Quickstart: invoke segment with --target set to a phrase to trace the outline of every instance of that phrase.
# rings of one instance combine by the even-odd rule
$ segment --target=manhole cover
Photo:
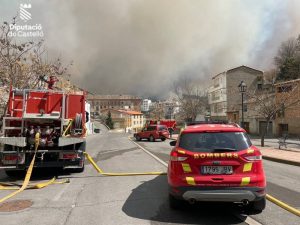
[[[33,202],[29,200],[13,200],[15,201],[11,201],[0,204],[0,212],[10,212],[22,210],[27,208],[31,206],[32,206]]]

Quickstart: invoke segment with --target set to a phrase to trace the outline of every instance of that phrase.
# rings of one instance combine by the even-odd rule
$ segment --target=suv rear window
[[[188,133],[182,134],[180,138],[179,147],[194,152],[205,152],[226,151],[238,151],[243,150],[249,148],[252,144],[247,134],[242,132],[220,132],[216,133]]]

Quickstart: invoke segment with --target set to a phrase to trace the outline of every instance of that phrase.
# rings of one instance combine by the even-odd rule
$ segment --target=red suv
[[[145,128],[140,132],[134,134],[134,138],[135,137],[137,141],[139,141],[143,139],[148,139],[148,140],[153,142],[157,139],[162,139],[160,140],[165,141],[170,135],[166,125],[150,125],[149,126]]]
[[[189,126],[183,130],[177,141],[170,142],[170,146],[175,146],[170,153],[170,159],[168,167],[169,199],[170,207],[176,209],[180,208],[183,200],[193,203],[197,201],[214,202],[230,202],[240,204],[247,214],[256,214],[261,212],[265,208],[266,202],[265,194],[266,182],[262,161],[262,157],[261,153],[251,142],[245,130],[236,125],[222,124],[200,124]]]

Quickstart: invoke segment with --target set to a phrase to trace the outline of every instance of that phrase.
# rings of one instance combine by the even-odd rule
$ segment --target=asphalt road
[[[33,190],[26,190],[10,200],[31,200],[34,204],[25,210],[14,212],[0,212],[0,224],[10,225],[15,224],[81,224],[101,224],[105,225],[116,224],[130,224],[134,225],[155,224],[247,224],[249,219],[245,216],[241,215],[237,209],[231,206],[223,205],[199,205],[191,206],[187,205],[184,211],[173,211],[169,209],[167,199],[167,183],[166,176],[141,176],[105,177],[98,174],[87,161],[84,173],[56,172],[51,171],[43,172],[37,170],[33,177],[35,181],[48,179],[54,175],[59,175],[58,178],[70,178],[70,184],[53,184],[43,189]],[[99,166],[106,172],[141,172],[166,171],[166,167],[140,149],[137,145],[128,140],[128,134],[108,133],[104,131],[99,134],[88,137],[87,151],[96,161]],[[265,165],[270,187],[270,192],[286,198],[285,200],[298,207],[299,185],[299,167],[295,167],[266,161]],[[300,224],[299,218],[269,202],[267,208],[262,214],[251,217],[262,224]],[[167,142],[138,142],[164,161],[168,161],[168,155],[171,148]],[[0,170],[0,181],[9,181],[4,172]],[[12,192],[13,191],[0,191],[0,198]]]

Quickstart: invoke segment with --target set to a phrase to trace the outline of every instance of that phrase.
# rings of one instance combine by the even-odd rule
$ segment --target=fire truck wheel
[[[161,141],[165,141],[167,139],[165,138],[161,138]]]

